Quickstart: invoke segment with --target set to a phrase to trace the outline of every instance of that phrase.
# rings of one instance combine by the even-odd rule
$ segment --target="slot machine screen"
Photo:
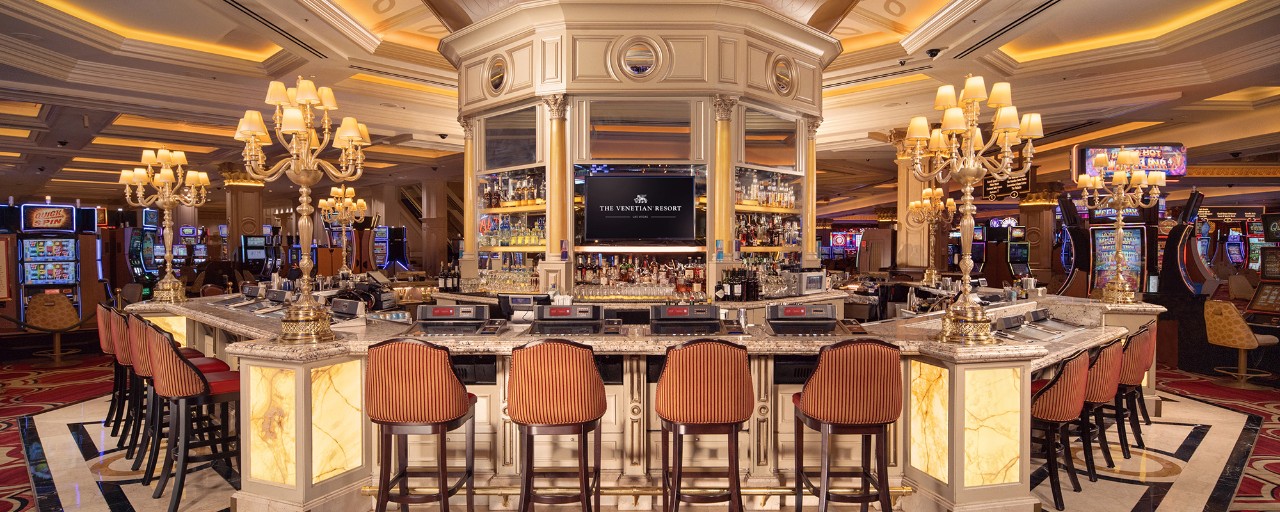
[[[196,237],[198,234],[197,228],[194,226],[188,225],[184,225],[179,227],[179,237]]]
[[[1115,250],[1115,234],[1113,228],[1093,228],[1092,232],[1093,240],[1093,269],[1091,273],[1092,289],[1103,288],[1112,276],[1113,255]],[[1124,237],[1121,249],[1124,255],[1127,269],[1126,274],[1137,280],[1133,284],[1136,288],[1140,288],[1145,284],[1143,255],[1144,241],[1144,227],[1124,228]]]
[[[1025,240],[1026,234],[1026,227],[1010,227],[1010,240],[1015,241],[1020,241]]]
[[[1228,260],[1232,263],[1238,264],[1245,262],[1245,257],[1243,251],[1243,244],[1239,242],[1229,242],[1226,246]]]
[[[1271,247],[1261,249],[1261,258],[1260,278],[1263,280],[1280,280],[1280,248]]]
[[[43,263],[28,263],[23,265],[24,273],[24,283],[32,285],[61,285],[76,284],[78,280],[76,264],[72,262],[45,262]]]
[[[247,249],[246,252],[246,258],[249,260],[266,260],[266,253],[265,249]]]
[[[1271,313],[1280,313],[1280,283],[1264,283],[1260,284],[1247,308],[1247,310]]]
[[[25,261],[35,262],[50,261],[73,261],[77,258],[76,249],[76,241],[72,239],[42,239],[27,239],[21,240],[21,253]]]
[[[245,239],[245,246],[248,247],[255,248],[266,247],[266,242],[265,237],[261,236],[246,236]]]
[[[978,242],[985,241],[985,227],[977,224],[974,228],[973,242]]]
[[[973,244],[971,255],[971,259],[975,262],[985,262],[985,256],[986,244]]]
[[[175,245],[173,249],[174,249],[174,256],[178,258],[186,258],[188,255],[187,245]]]
[[[1265,236],[1265,231],[1263,226],[1263,222],[1259,221],[1251,221],[1247,223],[1247,230],[1248,236],[1253,237],[1258,237],[1260,238]]]
[[[1029,244],[1025,243],[1010,243],[1008,247],[1009,253],[1009,261],[1012,263],[1027,263],[1029,260]]]
[[[158,259],[164,257],[166,253],[165,246],[158,244],[153,245],[153,252],[154,256]]]
[[[202,244],[194,245],[193,252],[194,257],[199,258],[208,258],[208,252],[207,245]]]

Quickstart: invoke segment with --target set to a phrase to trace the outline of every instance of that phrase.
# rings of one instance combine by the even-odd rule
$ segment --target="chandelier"
[[[1132,208],[1149,208],[1159,204],[1160,186],[1166,185],[1166,173],[1162,171],[1146,171],[1140,167],[1141,160],[1137,151],[1121,148],[1113,165],[1107,152],[1096,155],[1093,162],[1093,168],[1098,170],[1098,175],[1085,175],[1078,178],[1086,208],[1093,210],[1109,209],[1114,211],[1114,247],[1110,275],[1103,288],[1102,301],[1112,304],[1135,303],[1135,278],[1130,271],[1124,250],[1124,210]],[[1109,184],[1103,176],[1107,170],[1112,172]]]
[[[355,199],[355,189],[344,185],[340,187],[332,187],[329,198],[319,200],[318,204],[321,217],[326,223],[340,227],[342,265],[338,272],[340,278],[344,283],[349,282],[351,271],[348,265],[347,248],[347,234],[351,231],[353,224],[364,221],[368,203],[363,199]]]
[[[207,188],[210,183],[207,173],[183,169],[188,163],[184,151],[170,151],[162,146],[159,150],[148,149],[143,151],[141,161],[145,167],[122,170],[118,183],[124,185],[124,195],[127,203],[136,207],[148,207],[154,205],[164,211],[162,221],[166,268],[164,277],[156,284],[152,297],[157,302],[180,303],[186,300],[185,286],[174,276],[173,261],[173,224],[170,211],[176,206],[200,207],[207,202]],[[148,185],[153,191],[149,194],[145,191]]]
[[[962,258],[960,264],[962,274],[960,295],[950,307],[943,319],[940,340],[969,345],[996,343],[990,331],[990,320],[972,293],[971,274],[973,269],[972,248],[974,222],[973,189],[987,177],[1002,180],[1024,175],[1030,168],[1034,151],[1032,140],[1043,136],[1042,117],[1034,112],[1019,116],[1011,98],[1011,85],[1005,81],[993,84],[989,95],[982,76],[966,76],[964,88],[957,101],[954,85],[942,85],[937,91],[934,108],[943,112],[940,128],[932,128],[925,116],[914,117],[910,121],[905,139],[904,155],[909,157],[912,176],[919,181],[945,183],[956,180],[961,186],[963,204],[959,207]],[[985,138],[979,125],[984,99],[988,107],[995,109],[989,138]],[[1015,169],[1015,147],[1023,142],[1021,167]]]
[[[935,255],[937,226],[941,224],[950,225],[957,211],[957,207],[954,199],[950,198],[943,199],[944,193],[941,188],[925,188],[921,194],[921,200],[910,202],[906,217],[907,224],[913,227],[926,226],[928,235],[927,244],[928,264],[923,276],[923,283],[928,286],[937,286],[940,280],[939,275],[935,267],[936,253]]]
[[[301,273],[297,287],[299,297],[285,309],[280,341],[288,343],[309,343],[329,341],[335,338],[329,324],[329,313],[311,294],[315,284],[310,272],[314,266],[310,250],[305,250],[313,235],[311,187],[326,177],[334,182],[355,181],[362,175],[364,158],[363,147],[371,143],[367,128],[353,117],[344,117],[335,131],[332,126],[329,112],[338,108],[333,92],[329,87],[316,87],[312,81],[298,77],[295,87],[287,88],[283,82],[273,81],[269,84],[265,102],[274,107],[273,130],[269,132],[259,111],[248,109],[238,125],[235,138],[246,145],[242,153],[246,175],[254,179],[270,182],[285,176],[299,188],[297,232],[303,248],[298,265]],[[289,154],[269,167],[263,148],[272,144],[271,132]],[[341,151],[336,165],[320,158],[320,154],[331,146]]]

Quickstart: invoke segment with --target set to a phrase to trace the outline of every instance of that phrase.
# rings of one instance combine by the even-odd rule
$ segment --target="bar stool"
[[[862,512],[868,511],[870,501],[878,501],[882,511],[892,510],[887,465],[888,426],[900,417],[902,406],[902,383],[900,350],[895,346],[873,339],[850,339],[820,349],[818,365],[800,392],[792,396],[795,416],[796,509],[801,511],[805,487],[819,498],[819,512],[826,512],[830,502],[860,503]],[[831,435],[860,434],[862,443],[861,470],[834,473],[831,468]],[[815,486],[803,468],[805,426],[821,433],[822,456],[820,484]],[[829,490],[832,477],[858,477],[861,481],[861,491],[858,495],[838,494]],[[873,436],[876,449],[876,468],[873,476],[870,469],[871,447]],[[875,494],[869,493],[869,486],[874,481]]]
[[[406,510],[409,504],[439,502],[443,512],[449,512],[448,500],[465,484],[467,511],[474,511],[474,452],[475,438],[474,415],[476,396],[469,393],[454,372],[448,349],[419,340],[393,339],[370,346],[368,350],[368,374],[365,387],[365,401],[370,419],[379,426],[380,466],[376,512],[386,512],[389,500],[400,504],[400,510]],[[408,435],[438,435],[435,471],[409,469],[407,465]],[[466,466],[463,474],[451,487],[448,483],[446,434],[465,425]],[[408,485],[408,478],[432,476],[438,478],[438,492],[430,495],[410,495]],[[391,475],[393,437],[397,446],[398,468],[395,476]],[[390,495],[390,487],[399,484],[399,493]]]
[[[145,453],[146,469],[142,481],[144,486],[149,485],[153,477],[159,452],[159,440],[165,431],[165,404],[157,399],[154,389],[149,349],[152,344],[164,342],[176,345],[171,335],[150,322],[136,315],[131,315],[128,322],[130,343],[134,350],[133,358],[134,364],[133,368],[141,386],[137,403],[146,402],[142,407],[142,420],[134,424],[134,430],[129,433],[130,437],[129,448],[126,453],[126,458],[133,458],[132,470],[138,471],[142,466]],[[226,363],[216,358],[199,357],[186,359],[203,374],[225,372],[231,370]],[[137,458],[132,455],[135,445],[133,439],[137,434],[139,424],[141,424],[141,438],[137,444]]]
[[[1113,410],[1123,457],[1127,459],[1132,458],[1126,432],[1126,419],[1132,429],[1137,448],[1146,448],[1141,433],[1141,424],[1138,416],[1145,407],[1142,398],[1142,380],[1153,362],[1155,355],[1156,343],[1154,320],[1145,324],[1127,337],[1123,352],[1120,380],[1114,403],[1109,407]]]
[[[1103,345],[1092,359],[1088,372],[1086,391],[1082,410],[1079,417],[1078,430],[1083,446],[1084,456],[1088,477],[1091,482],[1097,482],[1096,467],[1092,447],[1092,439],[1096,433],[1107,467],[1115,467],[1107,440],[1103,412],[1103,407],[1114,398],[1118,389],[1123,352],[1123,338],[1118,338]]]
[[[1089,361],[1086,350],[1071,355],[1057,364],[1055,374],[1052,379],[1033,382],[1031,411],[1033,431],[1039,429],[1045,432],[1045,438],[1032,438],[1032,443],[1041,442],[1044,448],[1043,454],[1048,464],[1049,478],[1055,506],[1058,510],[1064,510],[1064,505],[1058,471],[1058,456],[1062,457],[1074,491],[1081,492],[1070,450],[1069,424],[1079,418],[1083,405],[1087,386]]]
[[[677,512],[681,503],[710,503],[729,502],[731,511],[744,511],[740,486],[738,436],[744,422],[750,418],[754,404],[746,347],[724,341],[712,339],[698,339],[667,348],[665,366],[658,380],[654,407],[662,422],[663,511]],[[722,434],[728,436],[728,470],[724,474],[729,484],[728,492],[711,495],[682,494],[684,435]],[[669,449],[669,437],[674,433],[674,449]]]
[[[113,382],[108,411],[103,423],[104,427],[111,426],[117,410],[124,401],[127,384],[127,374],[117,360],[115,356],[115,348],[112,317],[115,313],[114,309],[99,303],[96,310],[96,317],[100,347],[105,355],[111,356],[113,371]]]
[[[1248,351],[1275,345],[1280,341],[1276,336],[1254,333],[1233,303],[1219,300],[1210,300],[1205,303],[1203,316],[1205,321],[1207,340],[1209,344],[1237,350],[1237,365],[1233,367],[1215,367],[1213,371],[1227,375],[1233,378],[1218,384],[1239,389],[1262,390],[1269,388],[1249,383],[1247,379],[1271,376],[1270,372],[1248,366]]]
[[[129,331],[126,313],[112,309],[110,319],[113,349],[117,363],[121,366],[124,379],[121,401],[116,408],[112,423],[112,436],[121,436],[116,447],[125,448],[128,436],[120,434],[130,432],[135,424],[143,421],[136,413],[141,410],[130,406],[140,399],[145,391],[139,382],[134,370],[134,351],[130,342]],[[203,357],[203,353],[197,350],[184,347],[179,350],[183,357],[191,358]]]
[[[168,512],[176,512],[180,504],[189,463],[220,460],[235,461],[236,468],[240,468],[238,434],[231,434],[230,405],[235,404],[239,415],[240,377],[237,371],[202,373],[184,356],[167,335],[162,337],[152,336],[147,344],[153,377],[154,392],[157,397],[167,400],[169,408],[169,429],[165,460],[158,484],[152,496],[161,498],[171,473],[176,474]],[[221,415],[217,422],[208,415],[195,414],[194,408],[219,404]],[[193,451],[209,448],[211,453],[193,455]],[[192,439],[198,433],[202,436],[200,440]],[[233,482],[233,487],[239,490],[239,485]],[[202,425],[217,427],[205,429]]]
[[[562,504],[581,502],[585,512],[600,511],[601,434],[599,423],[607,408],[603,382],[595,363],[593,350],[588,346],[561,339],[548,339],[530,343],[513,350],[508,385],[508,416],[519,426],[522,477],[519,511],[531,512],[533,503]],[[534,491],[534,438],[538,435],[578,435],[578,467],[576,472],[545,472],[540,476],[567,476],[575,473],[578,478],[580,492],[572,495],[556,495],[540,494]],[[594,469],[588,479],[586,435],[594,431]]]

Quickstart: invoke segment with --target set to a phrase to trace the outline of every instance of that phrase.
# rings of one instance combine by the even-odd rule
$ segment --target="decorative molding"
[[[1268,165],[1189,165],[1187,169],[1187,178],[1247,178],[1280,177],[1280,166]]]
[[[568,103],[566,94],[553,94],[540,97],[547,108],[549,119],[554,120],[565,120]]]
[[[805,123],[805,127],[807,134],[809,140],[816,140],[816,133],[823,121],[821,116],[807,114],[803,116]]]
[[[365,51],[371,53],[375,51],[381,42],[380,38],[367,29],[339,7],[329,0],[295,0],[317,16],[324,22],[336,30]]]
[[[468,141],[473,140],[474,132],[474,125],[471,117],[459,115],[457,119],[463,130],[463,138]]]
[[[717,95],[713,104],[715,111],[715,115],[716,121],[727,121],[731,119],[739,98],[737,96],[721,95]]]
[[[963,0],[952,2],[928,18],[913,31],[906,35],[899,44],[909,54],[913,54],[926,46],[988,2],[988,0]]]

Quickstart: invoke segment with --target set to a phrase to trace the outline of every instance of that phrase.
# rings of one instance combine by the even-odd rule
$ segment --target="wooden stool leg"
[[[804,488],[803,484],[804,466],[804,439],[805,427],[802,422],[798,410],[794,417],[795,472],[795,510],[799,512],[803,510],[803,494]]]
[[[143,485],[147,487],[155,476],[155,471],[158,459],[160,455],[160,444],[166,423],[164,419],[167,403],[166,401],[161,401],[157,395],[154,416],[152,421],[153,439],[147,455],[147,462],[143,477]]]
[[[440,495],[440,508],[441,512],[449,512],[449,501],[447,492],[449,487],[448,476],[447,451],[446,434],[445,429],[441,428],[438,436],[437,459],[438,481],[438,487]]]
[[[728,493],[730,493],[730,497],[728,497],[728,509],[733,512],[746,512],[744,506],[742,506],[742,477],[737,470],[737,460],[739,460],[739,456],[737,456],[737,430],[736,426],[728,431]]]
[[[1063,461],[1074,492],[1080,492],[1081,488],[1074,464],[1070,446],[1070,437],[1068,429],[1069,423],[1063,423],[1059,428],[1059,437]]]
[[[824,423],[821,428],[821,450],[822,456],[821,467],[820,486],[818,494],[819,500],[819,512],[827,512],[829,504],[830,476],[830,426]]]
[[[661,504],[663,512],[670,512],[670,505],[669,496],[672,488],[670,478],[669,452],[670,448],[669,435],[670,434],[664,422],[660,431],[661,443],[661,467],[662,489],[662,502]]]
[[[191,406],[186,399],[180,399],[172,415],[179,417],[177,440],[178,444],[175,449],[177,458],[175,471],[176,471],[168,512],[177,512],[180,505],[185,483],[188,463],[190,432],[192,419],[191,414]]]
[[[601,425],[597,423],[594,430],[594,440],[593,455],[594,459],[593,482],[593,500],[595,512],[601,512],[601,484],[602,462],[602,429]]]
[[[1148,426],[1152,424],[1147,408],[1144,397],[1143,387],[1140,384],[1137,388],[1138,399],[1137,400],[1138,409],[1141,415],[1144,424]]]
[[[583,426],[579,431],[578,440],[578,472],[580,505],[583,512],[591,512],[590,507],[590,499],[588,486],[587,451],[587,437],[588,433]]]
[[[1055,506],[1060,511],[1065,509],[1061,489],[1058,462],[1058,458],[1056,452],[1056,429],[1048,425],[1045,429],[1046,434],[1045,443],[1044,456],[1047,460],[1051,490]]]
[[[1115,464],[1111,453],[1108,440],[1106,434],[1104,415],[1101,407],[1095,407],[1093,411],[1095,425],[1098,432],[1098,440],[1099,446],[1103,454],[1107,467],[1114,468]]]
[[[870,489],[871,445],[871,436],[865,434],[861,436],[862,449],[861,464],[861,497],[869,497]],[[868,512],[870,502],[863,502],[861,505],[861,512]]]
[[[520,512],[529,512],[532,507],[533,473],[533,436],[529,434],[526,427],[520,426],[520,452],[522,456],[521,467],[521,492],[519,506]]]
[[[1127,408],[1130,424],[1135,441],[1135,446],[1140,449],[1146,448],[1142,436],[1138,405],[1140,398],[1138,390],[1130,390],[1126,394],[1126,399],[1128,403]]]
[[[467,420],[466,429],[466,476],[467,480],[466,485],[466,504],[468,512],[474,512],[475,491],[474,482],[474,476],[475,470],[474,466],[475,456],[475,421],[473,416]]]
[[[179,414],[178,413],[179,402],[176,400],[168,400],[169,410],[169,420],[167,442],[164,459],[159,481],[156,488],[153,492],[153,499],[158,499],[162,496],[175,462],[175,451],[179,443],[177,439]]]
[[[391,448],[392,438],[390,431],[390,427],[386,425],[379,425],[379,442],[380,464],[378,489],[376,501],[376,512],[386,512],[389,499],[390,475],[392,459]]]
[[[888,512],[892,510],[891,493],[887,468],[888,451],[887,444],[891,441],[888,435],[888,425],[881,427],[879,431],[875,436],[876,450],[876,465],[877,471],[876,488],[881,508],[881,512]]]
[[[121,377],[119,402],[113,413],[111,437],[119,436],[119,435],[125,415],[126,404],[132,391],[129,387],[129,376],[128,369],[120,364]]]
[[[396,443],[397,472],[396,474],[399,478],[399,491],[401,496],[407,496],[410,494],[409,485],[407,474],[408,464],[408,435],[394,435]]]
[[[1080,435],[1088,479],[1092,482],[1096,482],[1097,480],[1095,461],[1092,448],[1092,435],[1091,431],[1092,427],[1088,417],[1090,412],[1086,409],[1082,414],[1077,423],[1080,430]]]
[[[672,501],[671,502],[671,512],[678,512],[681,502],[681,496],[680,492],[681,488],[683,453],[683,435],[678,432],[672,432],[674,442],[673,451],[673,464],[671,488]]]
[[[154,400],[154,392],[152,387],[148,385],[144,409],[142,426],[141,431],[141,437],[138,443],[137,451],[137,455],[131,468],[134,471],[138,471],[145,460],[145,454],[149,452],[149,448],[151,441],[151,434],[153,422]]]
[[[1115,398],[1115,418],[1122,455],[1124,459],[1130,459],[1131,457],[1126,429],[1126,419],[1125,400],[1122,393],[1118,393]]]

